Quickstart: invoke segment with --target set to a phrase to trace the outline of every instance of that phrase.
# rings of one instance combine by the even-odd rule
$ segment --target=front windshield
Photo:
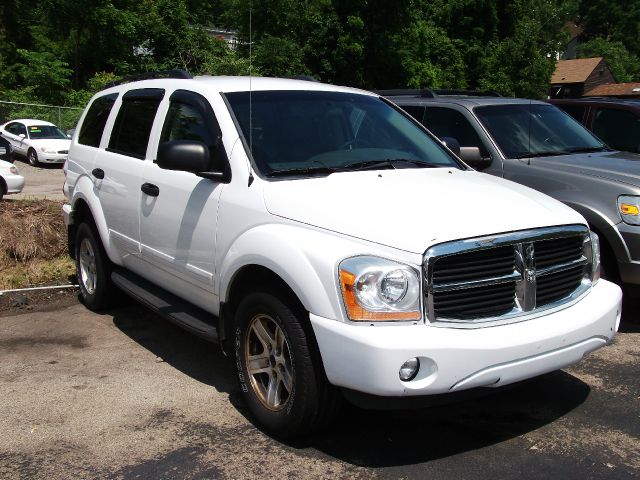
[[[58,127],[50,125],[34,125],[27,128],[29,134],[29,138],[34,139],[66,139],[68,138]]]
[[[559,155],[584,151],[595,151],[604,149],[603,144],[571,117],[552,105],[532,104],[512,104],[477,107],[473,110],[499,146],[506,158],[520,158],[555,154]]]
[[[252,154],[259,170],[267,176],[290,173],[305,174],[372,168],[462,167],[434,140],[410,119],[377,97],[356,94],[319,91],[256,91],[251,94],[251,116],[249,112],[249,92],[227,93],[226,97],[237,120],[247,143],[252,146]]]

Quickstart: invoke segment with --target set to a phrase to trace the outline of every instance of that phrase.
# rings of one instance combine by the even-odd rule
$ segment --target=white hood
[[[578,213],[550,197],[518,184],[478,172],[442,168],[432,169],[406,169],[336,173],[319,178],[265,182],[264,192],[266,208],[272,214],[296,221],[415,253],[423,253],[429,246],[446,241],[505,232],[555,225],[586,223]]]
[[[45,147],[50,150],[57,151],[69,150],[71,143],[71,139],[31,139],[30,141],[31,145],[39,151],[41,147]]]

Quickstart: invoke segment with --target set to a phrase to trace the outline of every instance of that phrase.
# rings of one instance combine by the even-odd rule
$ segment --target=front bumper
[[[38,161],[44,163],[63,163],[68,159],[68,154],[48,153],[38,152]]]
[[[530,320],[499,326],[469,329],[435,327],[423,324],[417,325],[379,326],[353,325],[312,315],[310,317],[328,379],[334,385],[373,395],[393,397],[427,395],[458,391],[481,386],[502,386],[566,367],[577,362],[585,355],[610,342],[619,326],[622,295],[617,285],[601,280],[587,295],[570,307]],[[398,373],[401,366],[407,359],[419,357],[421,366],[416,378],[408,382],[401,382]]]
[[[7,175],[3,177],[7,185],[7,194],[13,194],[20,193],[24,186],[25,182],[25,178],[20,175]]]

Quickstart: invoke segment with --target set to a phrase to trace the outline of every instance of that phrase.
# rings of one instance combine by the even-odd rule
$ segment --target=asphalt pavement
[[[231,366],[215,346],[206,343],[135,305],[97,315],[79,304],[53,311],[22,314],[0,318],[0,478],[151,478],[420,478],[439,479],[640,478],[640,380],[637,367],[640,356],[640,310],[636,301],[623,309],[623,329],[612,344],[591,354],[576,366],[473,400],[419,410],[380,412],[347,407],[329,430],[301,442],[284,444],[269,437],[256,428],[240,401]]]

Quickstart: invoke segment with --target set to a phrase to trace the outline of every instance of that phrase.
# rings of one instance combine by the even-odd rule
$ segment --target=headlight
[[[56,153],[56,151],[55,150],[45,146],[41,147],[40,146],[40,150],[45,153]]]
[[[633,225],[640,225],[640,196],[619,196],[617,202],[619,211],[622,219],[625,223]]]
[[[19,173],[18,169],[13,165],[9,167],[9,171],[11,174],[18,175]]]
[[[398,321],[417,320],[421,319],[420,304],[420,283],[419,274],[411,267],[381,258],[368,256],[359,256],[343,260],[339,266],[339,277],[341,290],[347,314],[351,321]]]
[[[592,284],[595,285],[600,278],[601,263],[599,238],[598,235],[591,231],[590,235],[592,256],[592,267],[591,276]]]

